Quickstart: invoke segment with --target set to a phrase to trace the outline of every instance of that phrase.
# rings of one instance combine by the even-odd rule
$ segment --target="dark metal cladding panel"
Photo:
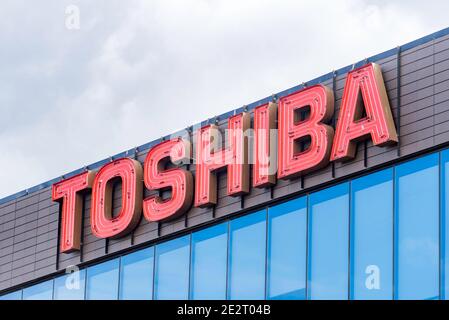
[[[106,253],[106,240],[97,238],[92,234],[90,221],[91,193],[85,195],[84,199],[84,203],[83,236],[80,253],[71,253],[69,259],[71,260],[65,264],[71,265],[74,257],[79,257],[80,262],[88,261],[96,258],[100,257]],[[60,260],[67,259],[67,254],[60,254]],[[60,268],[66,267],[67,265],[61,264]]]
[[[163,223],[149,222],[142,218],[140,223],[132,233],[120,239],[107,240],[96,238],[92,233],[90,223],[91,194],[84,195],[83,238],[80,251],[67,254],[59,254],[57,248],[58,242],[59,204],[51,201],[51,186],[0,205],[0,290],[41,278],[58,271],[62,272],[67,267],[96,260],[108,254],[124,252],[131,247],[151,242],[159,238],[169,236],[189,228],[206,224],[218,218],[231,217],[234,213],[249,209],[272,200],[296,193],[306,192],[312,188],[355,173],[449,142],[449,35],[437,39],[428,41],[401,53],[400,62],[400,79],[398,79],[398,64],[397,55],[391,55],[375,62],[381,65],[394,120],[400,133],[400,144],[381,147],[373,146],[371,141],[358,143],[356,157],[352,161],[338,162],[304,176],[290,180],[278,180],[274,187],[260,189],[252,188],[249,194],[240,197],[228,197],[226,187],[227,175],[225,169],[217,174],[218,188],[218,205],[214,208],[191,208],[186,215]],[[347,74],[337,74],[335,79],[329,78],[322,83],[335,91],[335,114],[331,123],[338,121],[340,106]],[[121,187],[119,183],[114,190],[113,203],[113,214],[117,214],[121,207]],[[143,164],[149,150],[138,150],[137,155],[130,155]],[[227,129],[227,119],[218,118],[216,122],[221,131]],[[154,191],[144,190],[144,197],[159,194]],[[195,165],[185,166],[195,176]],[[215,118],[211,118],[208,123],[215,123]]]
[[[126,236],[119,239],[112,239],[108,241],[107,247],[108,253],[112,253],[128,248],[132,245],[132,235],[130,234]],[[112,212],[113,216],[117,216],[120,213],[122,197],[122,185],[119,181],[115,186],[113,190],[113,201],[112,208],[113,208]]]

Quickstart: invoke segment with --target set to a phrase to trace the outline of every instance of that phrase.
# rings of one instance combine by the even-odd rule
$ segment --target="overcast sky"
[[[314,1],[222,0],[125,0],[84,1],[48,0],[1,0],[0,6],[0,198],[30,187],[214,116],[252,102],[339,68],[449,26],[449,1],[357,0]],[[78,29],[75,11],[79,9]]]

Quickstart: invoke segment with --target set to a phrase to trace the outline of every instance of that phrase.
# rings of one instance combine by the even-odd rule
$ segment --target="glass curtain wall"
[[[213,226],[98,264],[0,296],[1,300],[46,299],[299,299],[446,299],[449,295],[448,235],[449,221],[447,214],[449,207],[449,149],[425,156],[309,194],[287,201],[269,206],[259,211],[225,221]]]

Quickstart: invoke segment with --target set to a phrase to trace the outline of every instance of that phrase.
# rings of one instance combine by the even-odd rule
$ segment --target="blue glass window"
[[[154,247],[153,247],[135,252],[122,257],[120,265],[120,284],[119,297],[123,300],[148,300],[152,299],[153,289],[153,279],[154,257]]]
[[[180,299],[178,300],[188,299],[189,279],[190,244],[190,236],[185,236],[161,244],[156,246],[156,263],[155,286],[155,299],[163,300],[167,299],[174,300]]]
[[[21,290],[13,292],[0,296],[0,300],[22,300],[22,291]]]
[[[87,285],[86,296],[87,300],[116,300],[118,297],[119,267],[119,259],[115,259],[87,268]]]
[[[228,294],[229,299],[265,299],[265,267],[266,245],[266,211],[264,210],[253,214],[236,219],[230,222],[230,244]]]
[[[393,169],[388,169],[353,181],[351,190],[352,194],[351,233],[351,298],[364,300],[373,299],[393,299],[393,197]]]
[[[228,223],[224,223],[192,234],[192,254],[191,293],[191,299],[226,299],[226,279],[227,257],[228,231]]]
[[[54,281],[54,300],[84,300],[85,290],[85,270],[81,270],[58,277]]]
[[[303,197],[269,208],[268,215],[268,264],[267,295],[268,299],[282,299],[286,300],[306,298],[306,259],[307,237],[307,198]]]
[[[442,212],[441,217],[441,224],[440,229],[442,238],[440,252],[441,252],[442,272],[441,276],[442,290],[442,299],[449,299],[449,260],[449,242],[448,244],[449,239],[448,235],[449,227],[449,220],[448,216],[449,212],[449,150],[446,150],[441,153],[441,158],[442,162],[441,167],[442,180],[441,187]]]
[[[23,292],[23,300],[52,300],[53,296],[53,280],[49,280],[32,286],[24,289]]]
[[[434,154],[401,165],[396,168],[396,188],[395,192],[397,209],[396,228],[397,263],[396,268],[397,290],[395,297],[399,299],[433,299],[439,296],[439,177],[438,154]]]
[[[329,188],[311,195],[309,203],[310,207],[309,212],[309,255],[308,294],[309,299],[316,299],[320,300],[331,299],[348,299],[348,276],[349,234],[349,184],[347,183]]]

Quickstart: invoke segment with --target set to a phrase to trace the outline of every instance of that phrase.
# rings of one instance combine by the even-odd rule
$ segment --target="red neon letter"
[[[270,103],[257,107],[254,111],[254,136],[253,155],[254,159],[253,170],[253,187],[263,188],[272,185],[276,183],[276,169],[271,167],[276,164],[276,150],[272,150],[272,146],[270,145],[271,139],[271,133],[274,128],[275,130],[276,123],[277,103]]]
[[[191,159],[191,152],[190,143],[182,139],[175,139],[163,142],[150,150],[146,158],[144,166],[144,178],[145,186],[151,190],[156,190],[166,188],[171,188],[171,198],[164,200],[156,196],[151,196],[144,200],[143,209],[145,218],[149,221],[158,221],[170,218],[174,218],[182,214],[191,206],[193,198],[193,178],[192,173],[181,168],[174,168],[165,170],[165,167],[168,162],[177,163]]]
[[[247,139],[244,134],[250,125],[250,116],[246,112],[229,118],[228,127],[228,136],[229,144],[227,148],[220,150],[215,150],[221,147],[217,145],[219,134],[218,128],[214,125],[205,126],[197,132],[196,160],[195,203],[195,207],[201,207],[217,204],[217,183],[214,171],[227,167],[227,193],[231,196],[237,196],[249,192],[249,172],[247,143]]]
[[[95,173],[90,171],[88,171],[52,185],[52,200],[62,203],[61,214],[60,250],[60,252],[66,253],[81,249],[80,248],[82,209],[82,197],[80,192],[91,188]]]
[[[372,63],[348,73],[341,104],[340,115],[337,126],[334,144],[332,151],[331,160],[342,160],[354,158],[356,150],[356,142],[371,136],[374,145],[382,145],[397,142],[398,139],[386,91],[380,66]],[[365,108],[366,117],[359,119],[363,111],[363,104]]]
[[[93,234],[99,238],[120,237],[135,228],[139,221],[142,208],[142,191],[143,187],[142,180],[142,167],[140,163],[132,159],[124,158],[112,162],[106,165],[99,170],[95,178],[92,189],[91,220],[91,226]],[[121,179],[122,183],[122,207],[120,213],[115,217],[112,216],[112,190],[115,179]]]
[[[280,100],[279,113],[279,131],[278,178],[283,179],[287,179],[295,177],[313,169],[317,169],[327,164],[329,160],[329,155],[334,132],[332,127],[322,123],[329,120],[333,113],[334,109],[334,100],[332,91],[326,87],[321,85],[316,85],[285,97]],[[310,137],[310,146],[304,151],[301,150],[299,141],[305,137]],[[298,116],[300,111],[306,110],[308,106],[310,109],[310,115],[306,120],[301,120]]]

